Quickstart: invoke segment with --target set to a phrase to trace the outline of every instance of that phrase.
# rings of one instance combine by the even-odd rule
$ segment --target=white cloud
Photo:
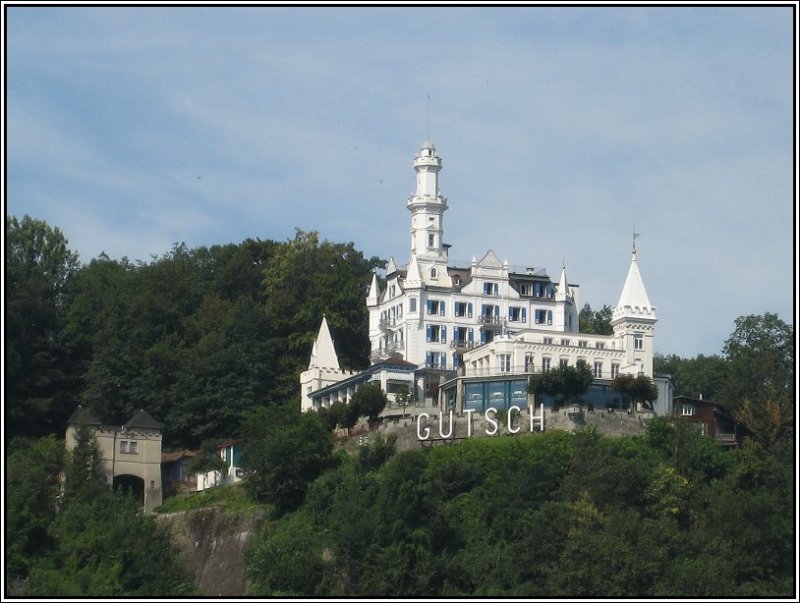
[[[454,258],[467,260],[491,247],[514,264],[545,266],[556,277],[563,258],[571,280],[582,283],[582,297],[595,307],[615,303],[627,269],[632,228],[642,232],[640,260],[647,288],[660,313],[658,350],[686,354],[718,352],[739,313],[774,309],[788,314],[792,291],[789,256],[792,197],[792,34],[788,11],[703,9],[258,9],[75,9],[12,11],[8,24],[8,212],[36,213],[64,229],[85,260],[104,249],[112,255],[146,258],[184,240],[190,245],[236,242],[248,237],[288,239],[299,226],[333,240],[352,241],[367,254],[408,259],[408,214],[404,204],[415,183],[410,159],[427,134],[426,97],[431,95],[431,135],[443,156],[442,189],[451,202],[444,224]]]

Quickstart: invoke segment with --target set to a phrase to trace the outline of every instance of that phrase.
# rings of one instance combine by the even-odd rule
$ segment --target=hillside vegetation
[[[592,431],[571,433],[554,431],[542,434],[468,440],[456,445],[400,453],[378,468],[371,468],[369,447],[356,457],[339,456],[335,465],[311,483],[303,505],[269,524],[248,551],[248,571],[257,595],[434,596],[706,596],[789,595],[794,591],[793,467],[782,463],[750,439],[743,449],[729,452],[684,424],[656,418],[643,437],[608,438]]]

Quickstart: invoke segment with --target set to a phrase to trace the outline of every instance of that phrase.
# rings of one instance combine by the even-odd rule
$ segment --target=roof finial
[[[637,233],[635,229],[635,225],[634,223],[633,236],[633,253],[635,256],[636,252],[636,238],[642,235],[644,233]]]

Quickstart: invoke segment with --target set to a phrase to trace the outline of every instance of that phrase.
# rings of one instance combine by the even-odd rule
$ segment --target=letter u
[[[449,413],[449,430],[447,434],[443,433],[442,428],[443,418],[443,414],[441,411],[439,414],[439,433],[442,438],[448,438],[452,437],[453,433],[453,412],[452,409]]]

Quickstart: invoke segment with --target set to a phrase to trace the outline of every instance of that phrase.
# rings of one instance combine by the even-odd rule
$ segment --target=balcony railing
[[[498,316],[488,315],[480,315],[479,318],[479,322],[484,326],[489,328],[493,330],[499,330],[503,329],[504,319]]]
[[[373,362],[391,357],[393,355],[404,351],[404,342],[392,342],[380,349],[372,351],[370,355],[370,360]]]
[[[398,321],[397,318],[383,318],[379,320],[379,328],[383,330],[389,329],[397,326]]]
[[[451,348],[457,351],[471,349],[479,345],[483,345],[479,342],[458,340],[453,340],[450,344]]]

